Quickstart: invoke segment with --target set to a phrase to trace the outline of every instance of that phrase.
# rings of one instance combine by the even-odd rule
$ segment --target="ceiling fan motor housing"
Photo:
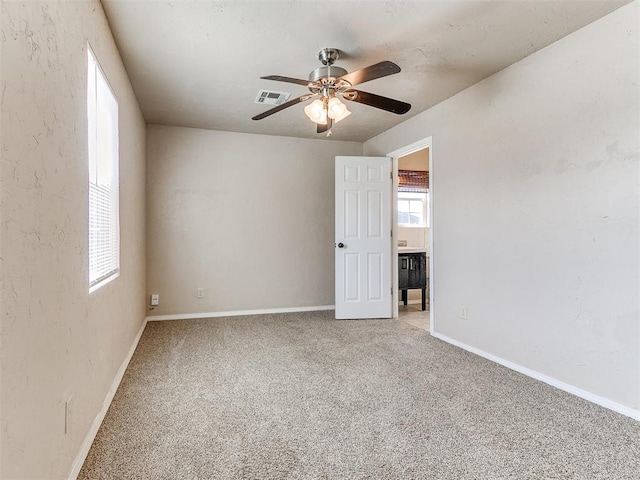
[[[333,65],[335,61],[339,58],[339,50],[332,48],[325,48],[318,53],[318,57],[323,66],[315,69],[309,75],[309,90],[315,94],[322,94],[324,98],[335,96],[336,93],[340,94],[352,85],[348,82],[340,78],[348,73],[346,69]]]
[[[345,69],[340,67],[334,66],[322,66],[324,67],[319,67],[312,71],[309,76],[309,82],[315,82],[323,78],[332,78],[336,79],[348,73]]]

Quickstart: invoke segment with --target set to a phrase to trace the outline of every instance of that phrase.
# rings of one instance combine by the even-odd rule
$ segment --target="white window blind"
[[[91,50],[88,48],[87,105],[88,127],[89,199],[89,281],[90,293],[118,276],[120,262],[119,253],[120,242],[119,235],[119,183],[118,172],[119,160],[118,137],[118,104]]]

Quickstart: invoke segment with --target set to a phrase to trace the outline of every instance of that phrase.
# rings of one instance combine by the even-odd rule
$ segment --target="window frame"
[[[429,211],[428,213],[429,205],[429,191],[425,192],[398,192],[398,226],[405,228],[429,228],[430,224]],[[409,202],[416,201],[422,203],[422,210],[421,214],[422,220],[421,224],[403,223],[400,220],[400,202],[404,200]],[[411,215],[411,209],[407,214]]]
[[[119,141],[119,101],[91,46],[87,42],[87,90],[86,94],[87,106],[87,200],[88,210],[87,237],[88,281],[90,294],[119,277],[121,245],[120,232],[120,189],[119,172],[120,168]],[[101,269],[94,266],[100,251],[106,251],[109,258],[108,269]],[[107,232],[101,240],[96,238],[100,230],[95,227],[100,219],[105,231],[105,221]],[[108,213],[99,218],[96,213],[99,208],[99,201],[108,208]],[[98,196],[99,188],[106,189],[107,200]],[[98,147],[102,140],[108,147],[108,153]],[[108,129],[106,134],[100,129],[99,124],[106,125]],[[103,243],[106,234],[108,247],[98,248]],[[108,181],[101,183],[99,178],[109,177]]]

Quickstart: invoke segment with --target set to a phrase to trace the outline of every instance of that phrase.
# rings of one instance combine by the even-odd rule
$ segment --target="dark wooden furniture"
[[[422,289],[422,297],[421,306],[423,311],[426,310],[427,265],[426,257],[426,253],[399,253],[398,259],[399,279],[399,289],[401,292],[401,297],[404,305],[407,305],[408,300],[407,289]]]

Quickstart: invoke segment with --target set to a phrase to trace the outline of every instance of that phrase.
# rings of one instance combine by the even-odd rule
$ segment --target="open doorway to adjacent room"
[[[394,287],[394,317],[422,329],[429,331],[433,330],[431,309],[432,301],[432,292],[431,283],[433,271],[431,264],[432,252],[432,197],[430,185],[430,171],[432,166],[430,138],[388,154],[393,157],[394,179],[394,213],[393,217],[394,229],[393,281]]]
[[[399,302],[398,310],[400,319],[422,329],[429,330],[429,274],[428,270],[430,217],[429,212],[429,148],[425,148],[398,158],[397,217],[398,276]]]

